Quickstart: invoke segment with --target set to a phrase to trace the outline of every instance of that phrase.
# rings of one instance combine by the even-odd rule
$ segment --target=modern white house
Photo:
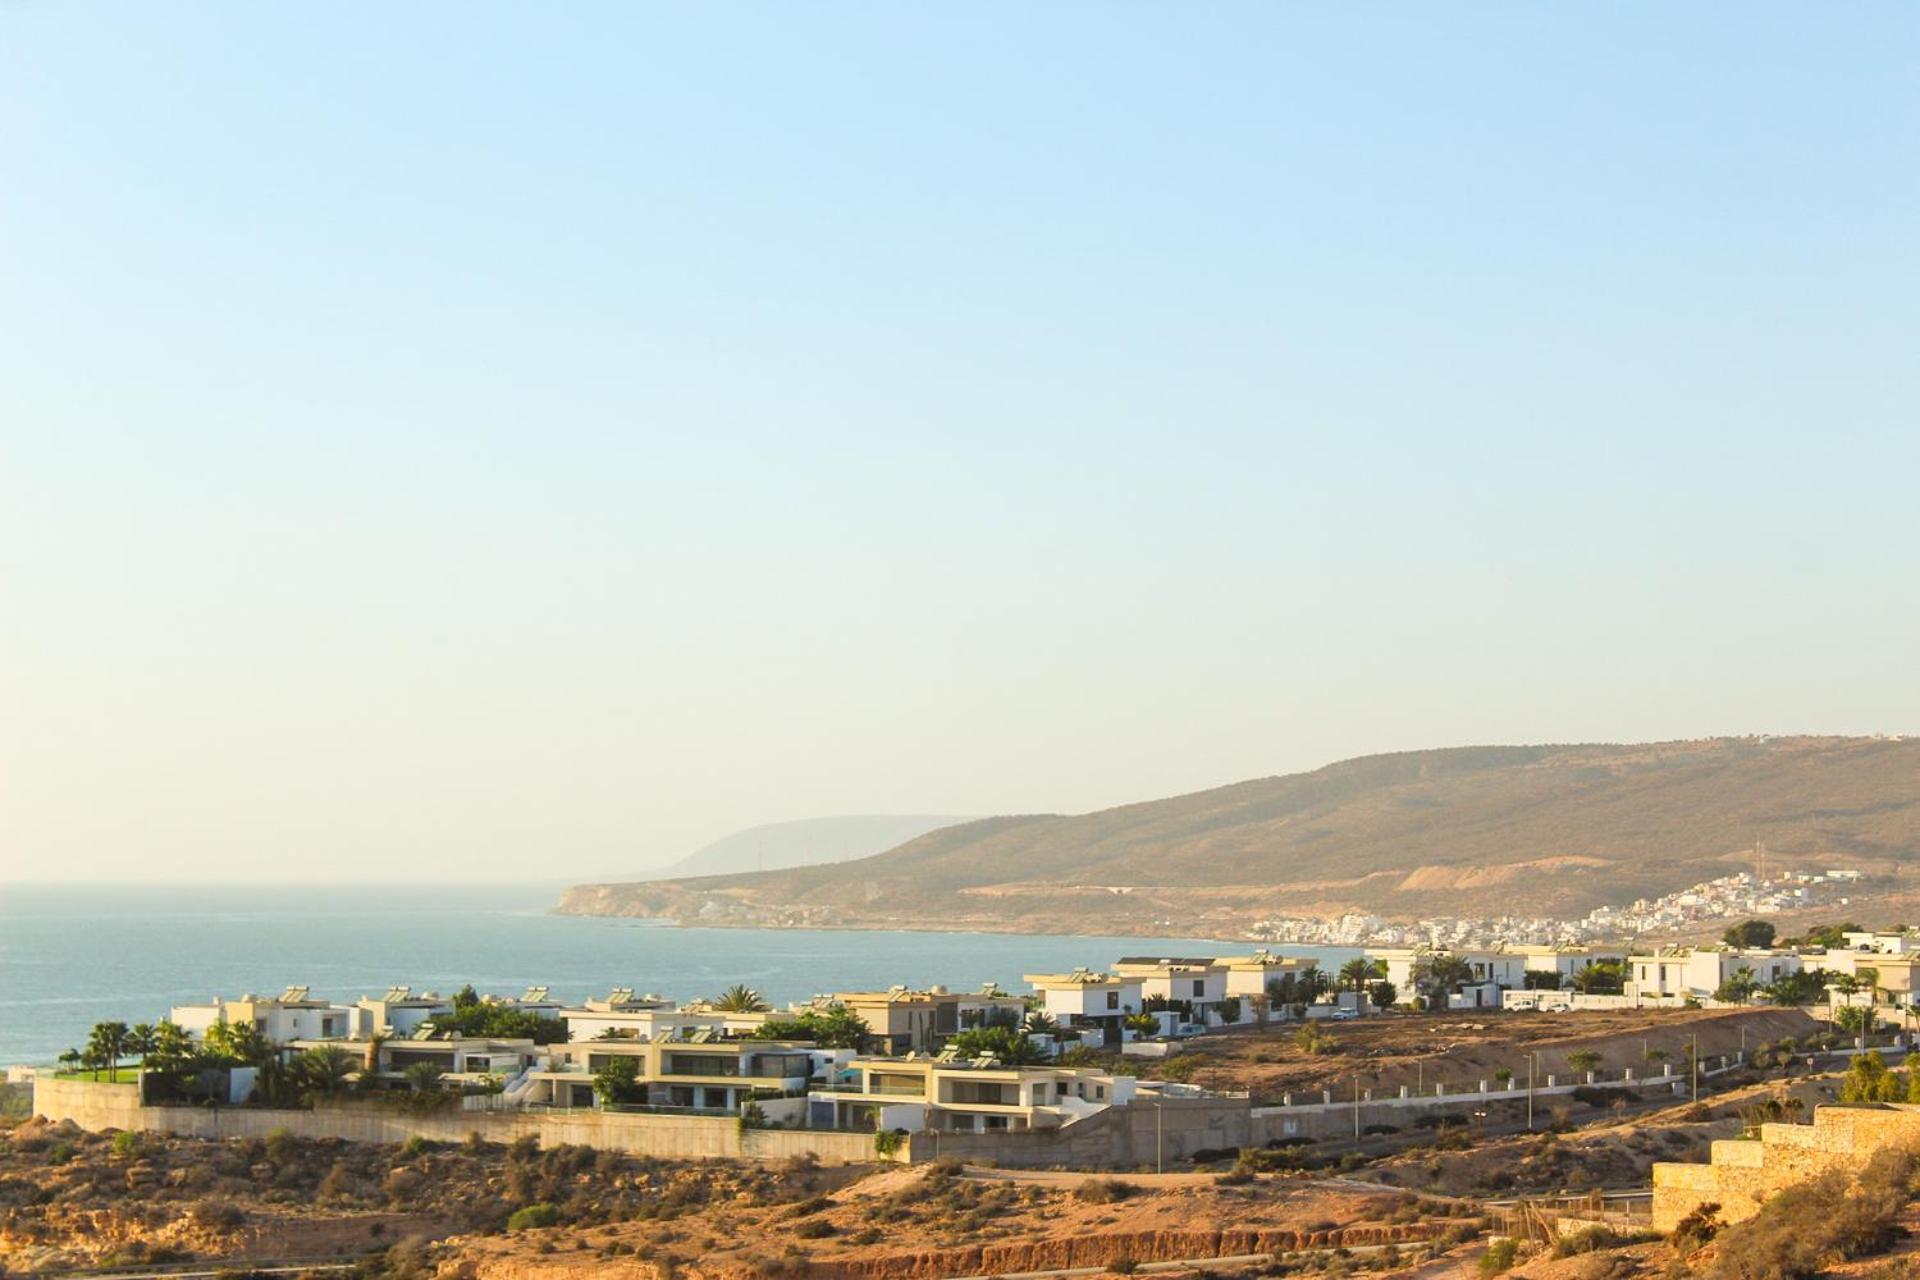
[[[1226,1000],[1227,968],[1211,957],[1170,957],[1132,956],[1120,958],[1113,967],[1117,975],[1140,979],[1144,1001],[1163,1001],[1172,1006],[1190,1008],[1188,1024],[1202,1028],[1220,1020],[1218,1006]]]
[[[311,997],[309,986],[289,986],[276,998],[249,994],[232,1001],[216,996],[207,1004],[172,1006],[168,1018],[195,1039],[204,1039],[207,1031],[217,1024],[251,1025],[269,1042],[280,1046],[303,1040],[317,1041],[346,1039],[357,1033],[358,1009]]]
[[[1784,949],[1675,947],[1628,956],[1628,978],[1625,994],[1642,1003],[1678,1003],[1690,998],[1697,1000],[1710,999],[1727,981],[1747,970],[1756,986],[1763,987],[1802,969],[1804,960],[1798,952]]]
[[[704,1031],[685,1039],[595,1041],[552,1046],[546,1064],[528,1072],[522,1106],[593,1107],[606,1105],[594,1091],[594,1074],[616,1060],[631,1060],[642,1099],[617,1105],[623,1109],[736,1115],[751,1101],[771,1119],[790,1122],[798,1117],[816,1068],[816,1049],[808,1043],[753,1040],[725,1040]]]
[[[1086,1068],[1006,1066],[990,1059],[973,1062],[912,1056],[904,1058],[855,1057],[829,1086],[812,1090],[807,1101],[807,1122],[811,1127],[911,1131],[1012,1132],[1059,1127],[1112,1106],[1127,1105],[1136,1097],[1136,1080]]]
[[[381,997],[362,997],[357,1003],[360,1016],[354,1034],[366,1036],[406,1037],[418,1030],[421,1024],[434,1017],[453,1012],[453,1001],[435,992],[427,992],[416,995],[410,986],[396,986],[388,989]]]
[[[1123,1020],[1143,1011],[1143,979],[1082,968],[1063,974],[1026,974],[1023,978],[1041,998],[1041,1008],[1065,1031],[1075,1031],[1094,1036],[1109,1047],[1121,1045],[1127,1037]]]
[[[1245,1007],[1254,999],[1266,999],[1270,984],[1287,976],[1298,976],[1306,971],[1320,968],[1319,959],[1313,956],[1285,956],[1261,948],[1248,955],[1219,957],[1214,961],[1226,970],[1224,990],[1226,996],[1239,998],[1243,1003],[1243,1022],[1252,1017],[1251,1010]]]

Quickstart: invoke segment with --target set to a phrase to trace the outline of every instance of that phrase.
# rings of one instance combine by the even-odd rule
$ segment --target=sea
[[[714,929],[636,920],[549,915],[564,884],[446,886],[396,883],[360,885],[78,886],[0,884],[0,1064],[50,1064],[65,1048],[81,1046],[97,1021],[158,1022],[173,1005],[309,985],[316,996],[349,1000],[397,985],[449,993],[469,982],[482,993],[517,994],[530,985],[549,985],[556,997],[573,1002],[620,985],[685,1001],[743,982],[778,1004],[830,991],[941,984],[961,990],[993,981],[1017,992],[1022,974],[1105,966],[1124,954],[1243,955],[1253,944],[1228,940],[923,932]],[[1318,956],[1331,969],[1357,952],[1340,948],[1284,948]]]

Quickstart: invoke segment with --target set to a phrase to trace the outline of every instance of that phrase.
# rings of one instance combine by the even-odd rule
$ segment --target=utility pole
[[[1535,1068],[1536,1059],[1534,1051],[1528,1050],[1528,1057],[1527,1128],[1530,1132],[1534,1128]]]
[[[1156,1102],[1154,1106],[1156,1115],[1156,1173],[1164,1173],[1164,1116],[1162,1104]]]
[[[1353,1078],[1353,1124],[1355,1140],[1357,1144],[1361,1136],[1360,1109],[1360,1082],[1356,1073]]]
[[[1690,1036],[1691,1046],[1690,1050],[1691,1070],[1691,1097],[1694,1102],[1698,1101],[1699,1062],[1697,1040],[1697,1032]]]

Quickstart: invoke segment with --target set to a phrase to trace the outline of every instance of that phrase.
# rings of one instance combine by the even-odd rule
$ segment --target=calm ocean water
[[[779,1003],[825,991],[882,987],[897,982],[973,987],[992,979],[1016,990],[1022,973],[1102,966],[1127,952],[1244,953],[1252,944],[1185,939],[676,928],[636,921],[546,916],[562,886],[386,886],[108,887],[0,886],[0,1063],[47,1063],[100,1020],[156,1021],[176,1003],[310,984],[317,995],[350,999],[398,984],[449,992],[470,981],[482,992],[515,993],[529,984],[549,984],[559,998],[578,999],[620,984],[681,999],[714,993],[735,981],[747,982]]]

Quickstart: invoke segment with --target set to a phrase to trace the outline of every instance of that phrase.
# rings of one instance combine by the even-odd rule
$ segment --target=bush
[[[1509,1237],[1496,1240],[1490,1244],[1479,1260],[1477,1269],[1480,1275],[1490,1277],[1510,1270],[1517,1260],[1519,1245],[1515,1239]]]
[[[1132,1184],[1114,1178],[1095,1178],[1082,1183],[1075,1191],[1076,1198],[1084,1202],[1098,1204],[1115,1203],[1125,1200],[1134,1194],[1137,1188]]]
[[[414,1135],[408,1139],[401,1149],[402,1155],[409,1158],[415,1158],[425,1154],[433,1149],[434,1144],[420,1135]]]
[[[507,1230],[514,1231],[551,1227],[557,1224],[560,1218],[559,1210],[553,1204],[543,1202],[524,1206],[511,1214],[507,1221]]]
[[[141,1146],[140,1134],[134,1131],[122,1131],[115,1134],[112,1140],[112,1152],[116,1157],[130,1158],[139,1154]]]
[[[1719,1217],[1720,1205],[1712,1202],[1699,1205],[1680,1220],[1669,1237],[1670,1244],[1676,1252],[1684,1255],[1695,1251],[1711,1241],[1720,1229]]]
[[[1832,1264],[1884,1251],[1898,1235],[1897,1219],[1911,1195],[1913,1156],[1903,1151],[1882,1151],[1862,1170],[1857,1183],[1844,1171],[1832,1172],[1783,1190],[1766,1202],[1754,1217],[1720,1231],[1715,1239],[1715,1258],[1703,1274],[1707,1280],[1810,1280]]]
[[[817,1239],[833,1236],[837,1231],[832,1223],[824,1219],[815,1218],[802,1223],[793,1233],[800,1239]]]

